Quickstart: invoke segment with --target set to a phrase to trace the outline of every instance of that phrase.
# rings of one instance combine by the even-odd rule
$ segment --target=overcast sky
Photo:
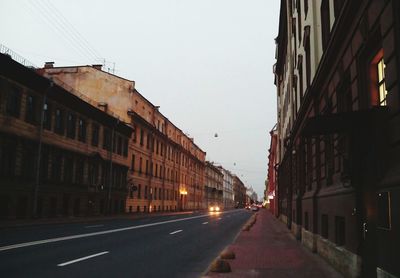
[[[275,38],[278,32],[279,0],[112,0],[80,1],[60,0],[0,0],[0,42],[40,67],[47,61],[54,61],[56,66],[93,64],[106,62],[106,69],[114,70],[116,74],[136,82],[136,88],[155,105],[161,105],[160,111],[183,131],[194,137],[195,141],[207,154],[207,159],[221,164],[238,175],[247,186],[252,186],[260,197],[263,193],[267,170],[267,158],[270,141],[269,133],[276,121],[276,95],[273,80],[272,67],[275,61]]]

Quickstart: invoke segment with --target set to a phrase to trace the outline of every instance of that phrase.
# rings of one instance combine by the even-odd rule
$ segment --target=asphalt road
[[[251,215],[251,212],[243,210],[233,210],[220,213],[198,213],[187,215],[162,216],[135,220],[123,219],[84,223],[48,225],[4,229],[0,231],[0,277],[135,277],[200,277],[211,262],[223,248],[232,242],[242,226]]]

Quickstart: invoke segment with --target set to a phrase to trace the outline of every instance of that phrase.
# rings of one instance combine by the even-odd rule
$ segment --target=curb
[[[209,277],[208,275],[211,273],[218,273],[211,271],[211,270],[214,263],[215,262],[219,260],[223,261],[226,260],[233,260],[231,259],[222,259],[221,256],[226,252],[232,252],[233,254],[233,259],[237,258],[233,251],[229,250],[229,248],[232,244],[232,243],[236,242],[237,238],[240,236],[243,231],[243,227],[247,225],[247,223],[254,217],[254,213],[246,223],[242,225],[242,228],[241,228],[233,239],[231,243],[226,246],[219,254],[216,258],[214,258],[206,269],[201,275],[200,277],[205,278]],[[233,272],[232,271],[231,267],[229,272]]]

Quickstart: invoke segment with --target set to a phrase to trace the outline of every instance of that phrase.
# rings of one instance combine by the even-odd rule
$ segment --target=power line
[[[87,59],[86,55],[69,40],[65,37],[63,30],[53,22],[47,16],[41,9],[37,9],[37,6],[29,0],[28,0],[30,11],[34,17],[39,18],[42,22],[43,23],[49,27],[61,38],[70,45],[73,50],[79,55]],[[36,13],[39,12],[41,15],[38,16],[34,14]]]
[[[51,23],[53,24],[61,30],[68,40],[74,44],[84,56],[85,58],[89,58],[89,60],[93,60],[91,59],[96,58],[82,46],[80,42],[75,39],[71,34],[68,28],[64,26],[56,15],[50,10],[45,6],[44,5],[43,6],[41,1],[37,1],[34,3],[38,4],[35,7],[41,10],[44,15],[48,18],[49,18]]]
[[[97,59],[101,60],[101,56],[97,50],[88,42],[85,37],[81,35],[81,34],[66,18],[50,1],[46,0],[43,3],[52,11],[56,14],[57,18],[61,19],[60,21],[66,28],[70,30],[70,32],[75,39],[80,42],[83,47]]]

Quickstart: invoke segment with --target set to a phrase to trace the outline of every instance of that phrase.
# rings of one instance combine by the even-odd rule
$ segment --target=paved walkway
[[[230,273],[208,273],[208,277],[271,277],[275,278],[286,277],[297,277],[295,278],[308,277],[337,278],[344,277],[337,272],[321,258],[304,247],[291,234],[287,227],[265,209],[262,209],[258,212],[257,221],[250,231],[242,231],[235,242],[227,248],[235,253],[236,258],[232,260],[228,260],[232,270]]]

